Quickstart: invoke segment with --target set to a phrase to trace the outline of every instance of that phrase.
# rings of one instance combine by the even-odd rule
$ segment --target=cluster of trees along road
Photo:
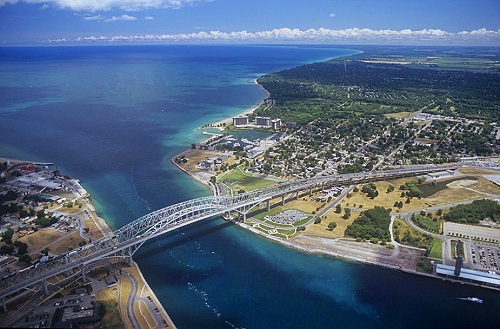
[[[497,202],[490,200],[474,200],[471,204],[463,205],[458,205],[450,209],[443,217],[444,220],[449,221],[461,223],[478,224],[481,220],[488,219],[497,222],[500,220],[500,206]]]

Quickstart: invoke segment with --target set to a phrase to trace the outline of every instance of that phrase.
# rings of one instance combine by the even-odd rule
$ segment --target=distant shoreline
[[[262,99],[252,107],[249,109],[244,110],[244,111],[229,118],[223,119],[217,122],[213,123],[214,127],[207,127],[209,128],[213,128],[218,129],[221,131],[223,131],[225,127],[224,124],[232,124],[232,118],[234,117],[243,116],[254,111],[264,103],[266,99],[270,97],[270,92],[265,89],[262,85],[257,82],[257,79],[254,79],[254,83],[262,90],[266,93],[266,97]],[[202,129],[204,128],[199,128]]]

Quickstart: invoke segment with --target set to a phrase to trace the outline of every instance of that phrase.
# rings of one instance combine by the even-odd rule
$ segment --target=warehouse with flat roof
[[[435,272],[438,275],[451,279],[459,280],[476,283],[484,285],[492,286],[500,288],[500,275],[495,273],[491,273],[480,271],[461,268],[458,276],[455,275],[455,267],[442,264],[437,264]]]

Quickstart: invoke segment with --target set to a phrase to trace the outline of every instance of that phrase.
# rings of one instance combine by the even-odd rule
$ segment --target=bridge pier
[[[128,259],[129,267],[133,267],[134,263],[133,265],[133,260],[131,255],[129,258],[128,256]]]
[[[47,279],[46,278],[43,282],[44,294],[47,295],[49,294],[48,287]]]
[[[266,204],[267,212],[271,211],[270,210],[270,199],[267,199]]]
[[[242,221],[246,221],[246,212],[244,208],[241,210],[239,209],[235,210],[237,214],[237,219],[241,221],[242,219]]]
[[[284,207],[285,203],[285,194],[283,194],[282,197],[282,204]]]
[[[311,186],[309,190],[309,196],[311,196],[313,192],[313,187]]]
[[[299,200],[299,191],[297,191],[296,194],[296,200]]]
[[[7,311],[6,297],[4,296],[2,299],[2,309],[5,314]]]

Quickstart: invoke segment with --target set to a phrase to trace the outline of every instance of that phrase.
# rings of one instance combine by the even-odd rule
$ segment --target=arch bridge
[[[0,300],[5,310],[7,301],[26,288],[42,285],[44,292],[48,295],[48,286],[47,279],[64,272],[69,276],[77,272],[86,281],[85,276],[90,264],[106,258],[127,258],[131,262],[135,252],[148,240],[175,229],[214,216],[232,212],[236,212],[245,219],[247,212],[257,205],[265,203],[269,211],[271,201],[285,203],[286,199],[297,198],[301,192],[310,194],[314,191],[336,186],[346,186],[374,181],[416,176],[432,172],[458,169],[457,165],[451,166],[415,166],[410,168],[362,173],[322,176],[306,179],[278,183],[265,188],[233,196],[225,196],[217,195],[192,199],[157,210],[141,217],[115,231],[112,235],[92,242],[75,250],[67,252],[49,260],[13,273],[1,279],[0,284]]]

